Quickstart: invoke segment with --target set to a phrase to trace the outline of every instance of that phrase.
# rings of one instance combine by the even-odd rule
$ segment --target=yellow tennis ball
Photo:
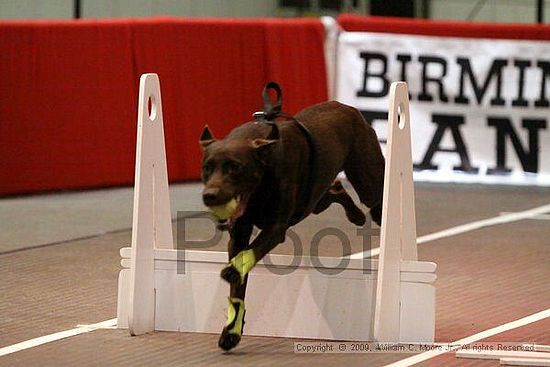
[[[234,198],[231,200],[224,205],[214,206],[209,208],[211,212],[214,216],[220,220],[226,220],[230,218],[238,207],[238,201]]]

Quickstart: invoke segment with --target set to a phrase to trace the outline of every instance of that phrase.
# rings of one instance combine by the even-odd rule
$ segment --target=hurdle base
[[[283,255],[270,255],[269,264],[260,261],[250,274],[247,292],[245,335],[359,341],[373,340],[373,330],[378,260],[353,260],[338,269],[341,258],[317,258],[326,268],[316,270],[310,257],[302,257],[297,268],[282,275],[279,267],[298,262],[295,257]],[[227,254],[222,252],[155,249],[155,301],[154,330],[165,331],[219,333],[225,324],[227,301],[230,286],[218,276],[221,270],[227,263]],[[433,342],[435,325],[435,289],[432,284],[436,279],[434,262],[403,261],[401,268],[400,342]],[[119,328],[128,328],[128,316],[130,248],[124,248],[120,251],[122,258],[121,263],[124,269],[120,272],[117,315]],[[325,274],[329,268],[336,268],[338,274]]]

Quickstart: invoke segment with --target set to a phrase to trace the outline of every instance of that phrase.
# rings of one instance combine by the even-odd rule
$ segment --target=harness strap
[[[305,125],[294,116],[282,112],[282,92],[281,88],[276,82],[270,81],[265,86],[262,93],[263,103],[263,111],[260,111],[253,114],[254,120],[271,125],[272,129],[271,136],[280,136],[275,120],[278,118],[283,118],[289,121],[294,122],[304,136],[309,148],[309,165],[308,184],[306,187],[305,191],[312,187],[316,179],[316,175],[317,169],[316,165],[317,161],[316,158],[315,141],[310,131]],[[306,216],[305,213],[301,213],[297,216],[292,218],[293,219],[301,220]],[[272,89],[275,93],[275,101],[273,102],[268,91]],[[306,208],[308,208],[311,204],[311,198],[309,198]]]
[[[276,82],[270,81],[265,85],[262,93],[263,103],[263,111],[265,114],[265,119],[269,121],[273,120],[281,114],[282,114],[282,90],[280,86]],[[276,96],[275,103],[273,103],[269,94],[269,90],[273,90]]]

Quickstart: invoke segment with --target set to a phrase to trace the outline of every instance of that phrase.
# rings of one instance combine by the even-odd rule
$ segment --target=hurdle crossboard
[[[309,338],[313,339],[403,342],[433,342],[435,326],[435,296],[436,264],[417,260],[409,121],[408,112],[408,91],[405,83],[394,83],[391,88],[388,139],[388,156],[386,164],[380,258],[376,259],[357,259],[296,257],[285,255],[270,255],[269,261],[260,261],[251,272],[247,287],[245,335]],[[117,316],[119,328],[128,328],[133,336],[156,330],[190,332],[219,333],[225,324],[229,285],[220,278],[220,271],[228,262],[227,253],[209,251],[179,250],[174,248],[172,237],[159,81],[157,74],[143,74],[140,81],[134,212],[131,247],[120,249],[122,269],[119,275]],[[297,264],[291,272],[280,274],[280,267]],[[319,263],[336,273],[331,275],[319,268]]]

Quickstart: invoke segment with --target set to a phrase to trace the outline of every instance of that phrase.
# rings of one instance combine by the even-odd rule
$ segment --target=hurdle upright
[[[311,338],[315,339],[402,342],[433,342],[435,326],[435,264],[417,260],[413,186],[407,87],[405,83],[395,83],[391,85],[390,100],[388,151],[386,165],[380,258],[367,261],[368,269],[362,259],[351,259],[344,266],[340,258],[299,258],[299,266],[289,274],[279,275],[271,270],[297,260],[290,255],[270,255],[270,264],[260,261],[251,272],[248,286],[246,335]],[[225,322],[224,315],[229,285],[218,276],[228,260],[225,252],[180,250],[174,248],[172,234],[159,79],[156,74],[143,74],[140,82],[132,247],[120,249],[122,269],[120,273],[117,312],[119,328],[128,328],[133,336],[156,330],[219,333]],[[340,273],[333,275],[323,274],[315,268],[319,261],[328,268],[338,269]]]

